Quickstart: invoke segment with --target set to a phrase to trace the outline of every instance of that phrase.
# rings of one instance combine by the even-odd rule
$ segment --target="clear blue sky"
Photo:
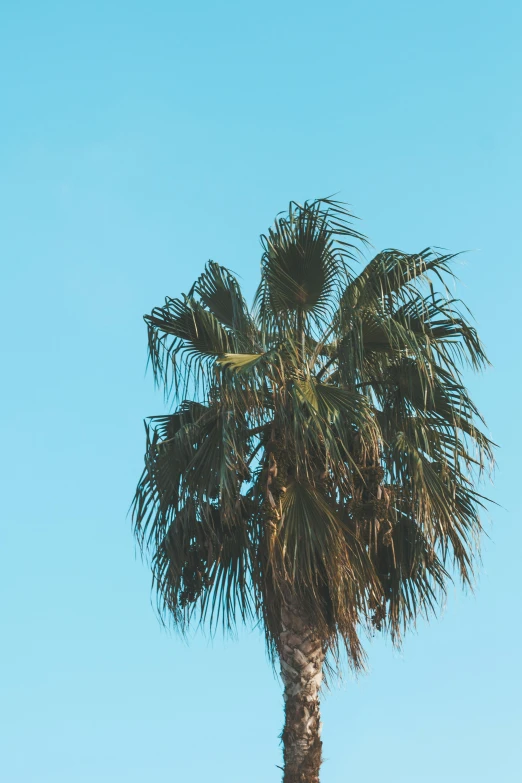
[[[378,640],[369,647],[371,674],[334,689],[324,700],[325,783],[452,783],[520,780],[521,693],[520,344],[522,129],[522,6],[515,0],[443,0],[439,2],[208,2],[6,1],[0,13],[0,212],[2,384],[2,488],[0,541],[1,643],[0,779],[6,783],[142,783],[159,780],[277,783],[282,700],[257,633],[242,633],[236,643],[195,638],[189,647],[161,629],[151,608],[149,571],[135,556],[127,510],[142,463],[144,416],[164,410],[145,368],[145,331],[141,316],[165,297],[186,291],[209,257],[239,272],[250,296],[257,282],[260,255],[259,236],[288,202],[339,192],[352,205],[376,248],[393,245],[412,252],[431,244],[469,252],[459,269],[460,291],[476,316],[494,367],[469,383],[501,448],[495,486],[487,489],[502,506],[491,510],[478,589],[473,597],[451,591],[443,618],[408,637],[400,654]]]

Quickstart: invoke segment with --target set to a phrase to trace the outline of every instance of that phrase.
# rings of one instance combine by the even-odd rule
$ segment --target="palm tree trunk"
[[[285,724],[282,734],[284,761],[284,772],[283,783],[319,783],[319,772],[322,759],[321,724],[320,720],[319,697],[325,653],[322,640],[306,622],[295,601],[286,602],[282,610],[282,630],[280,638],[280,655],[281,673],[284,686],[285,712]]]

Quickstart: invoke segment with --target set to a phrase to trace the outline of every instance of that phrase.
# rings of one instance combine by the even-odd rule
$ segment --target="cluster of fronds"
[[[277,650],[284,591],[292,590],[333,653],[345,644],[353,666],[362,663],[358,629],[365,624],[390,632],[396,641],[419,614],[434,611],[455,566],[465,584],[471,581],[483,500],[475,489],[478,475],[492,460],[491,443],[479,428],[481,419],[463,384],[462,367],[481,368],[487,361],[477,334],[444,284],[453,257],[429,249],[413,255],[390,249],[380,253],[356,276],[351,267],[363,237],[353,229],[351,216],[342,205],[329,199],[291,206],[263,238],[261,281],[252,311],[247,307],[236,279],[228,270],[211,261],[186,297],[168,300],[147,317],[150,359],[157,380],[179,401],[175,413],[152,418],[148,424],[145,465],[133,506],[136,535],[142,547],[150,552],[160,606],[183,628],[194,618],[229,627],[239,620],[262,620],[270,649]]]

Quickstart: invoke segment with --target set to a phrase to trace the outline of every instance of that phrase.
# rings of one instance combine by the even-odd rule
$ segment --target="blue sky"
[[[408,637],[400,654],[378,639],[369,646],[370,673],[356,682],[350,677],[324,697],[324,783],[518,781],[516,746],[521,734],[520,525],[520,217],[522,205],[521,5],[513,0],[422,3],[252,2],[29,2],[5,3],[0,15],[1,105],[0,141],[2,412],[0,551],[2,638],[0,649],[0,778],[7,783],[141,783],[150,779],[266,783],[279,781],[282,699],[258,633],[242,632],[237,642],[194,638],[189,646],[161,629],[150,605],[150,573],[136,556],[126,513],[142,463],[144,416],[163,411],[163,402],[145,371],[145,331],[141,316],[167,296],[186,291],[209,257],[239,272],[251,297],[259,270],[259,235],[289,202],[339,192],[352,206],[377,249],[390,245],[413,251],[432,245],[471,251],[461,259],[459,291],[474,312],[494,367],[469,382],[500,449],[495,485],[486,489],[501,506],[490,509],[480,577],[474,597],[450,590],[444,617]]]

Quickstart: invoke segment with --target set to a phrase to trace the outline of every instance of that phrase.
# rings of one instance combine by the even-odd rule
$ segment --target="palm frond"
[[[278,216],[273,226],[261,239],[263,248],[261,282],[256,297],[257,312],[264,332],[275,328],[280,331],[287,319],[296,326],[307,316],[314,320],[331,315],[332,297],[349,278],[349,262],[355,258],[356,242],[364,242],[365,238],[353,228],[353,217],[343,205],[330,199],[321,199],[301,205],[291,201],[287,214]]]

